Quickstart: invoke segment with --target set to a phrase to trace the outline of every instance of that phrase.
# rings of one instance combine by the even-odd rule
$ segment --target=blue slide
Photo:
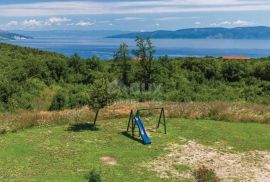
[[[142,138],[144,144],[151,144],[150,138],[148,136],[146,132],[142,122],[139,116],[135,116],[135,121],[139,129],[140,134]]]

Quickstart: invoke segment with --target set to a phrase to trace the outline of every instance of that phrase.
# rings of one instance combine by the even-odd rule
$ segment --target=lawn
[[[162,127],[159,132],[150,132],[152,143],[151,145],[144,145],[137,140],[132,139],[124,133],[127,123],[127,119],[116,119],[112,120],[98,121],[98,130],[94,130],[86,125],[72,126],[68,125],[60,126],[37,127],[16,132],[17,133],[8,133],[0,135],[0,181],[86,181],[85,175],[90,172],[93,168],[100,170],[103,181],[174,181],[174,179],[165,179],[161,180],[156,173],[144,167],[144,164],[161,156],[166,154],[165,148],[171,143],[179,144],[183,144],[187,141],[192,140],[204,145],[219,149],[221,148],[232,147],[234,152],[245,152],[255,150],[261,150],[270,151],[270,125],[241,123],[235,123],[205,120],[168,119],[168,134],[162,134]],[[100,157],[109,156],[117,160],[117,164],[113,166],[101,162]],[[143,120],[146,126],[154,125],[153,120]],[[177,165],[182,170],[188,167],[183,165]]]

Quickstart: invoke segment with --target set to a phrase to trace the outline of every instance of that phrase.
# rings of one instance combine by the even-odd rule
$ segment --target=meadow
[[[193,164],[185,163],[181,165],[176,162],[170,164],[172,169],[168,170],[162,161],[152,164],[152,162],[160,158],[170,163],[166,156],[169,152],[167,148],[173,144],[184,145],[191,141],[198,143],[229,154],[241,155],[247,152],[256,150],[261,151],[266,151],[269,158],[270,147],[269,142],[270,134],[270,126],[256,123],[241,123],[219,122],[208,120],[194,120],[171,118],[168,119],[168,134],[163,134],[162,129],[158,131],[149,131],[152,141],[152,145],[143,145],[140,141],[140,137],[133,138],[125,132],[128,118],[103,120],[98,123],[97,130],[92,130],[91,125],[85,123],[77,124],[67,124],[59,126],[44,126],[0,135],[0,143],[2,149],[0,153],[0,177],[1,181],[87,181],[86,176],[92,169],[100,170],[103,181],[194,181],[191,177],[183,177],[174,173],[186,174],[201,164]],[[143,119],[147,128],[156,124],[156,117],[147,117]],[[116,161],[113,165],[101,162],[101,158],[106,156],[112,158]],[[248,171],[243,170],[243,178],[248,176]],[[164,170],[156,169],[160,165],[164,166]],[[269,173],[264,173],[262,177],[269,177]],[[258,155],[256,159],[259,163],[261,159]],[[266,162],[266,158],[262,161]]]
[[[6,181],[87,181],[87,174],[93,170],[99,171],[103,181],[193,181],[192,171],[203,165],[216,170],[217,174],[223,180],[244,180],[261,181],[270,176],[267,166],[270,154],[269,136],[270,126],[266,123],[270,108],[266,106],[259,106],[216,102],[212,103],[168,103],[150,102],[142,103],[134,102],[124,103],[120,102],[101,110],[96,128],[93,124],[94,112],[85,107],[80,109],[51,112],[40,111],[32,112],[5,113],[1,118],[0,125],[2,129],[0,136],[0,144],[3,149],[0,153],[0,167],[1,171],[0,180]],[[152,141],[152,145],[143,145],[137,131],[135,137],[126,132],[129,113],[131,109],[142,108],[150,108],[161,106],[165,106],[165,113],[167,117],[167,127],[168,133],[164,135],[162,126],[158,131],[152,129],[157,125],[159,113],[154,111],[142,113],[142,120]],[[263,178],[253,178],[255,171]],[[249,122],[246,118],[253,118]],[[236,107],[239,112],[235,112]],[[236,165],[241,164],[241,168]]]

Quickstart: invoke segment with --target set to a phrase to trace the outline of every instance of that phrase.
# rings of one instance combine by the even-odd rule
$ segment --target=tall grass
[[[144,102],[142,103],[130,101],[122,101],[115,104],[100,111],[99,118],[97,119],[102,119],[121,118],[128,117],[131,109],[135,110],[139,108],[145,108],[164,107],[166,116],[169,117],[194,119],[209,119],[225,121],[246,122],[270,123],[270,106],[254,104],[242,103],[211,102],[190,102],[186,103],[172,102]],[[60,112],[36,111],[24,111],[13,113],[5,113],[0,115],[0,131],[15,131],[26,128],[43,125],[50,125],[71,124],[76,123],[89,122],[94,119],[94,112],[87,107],[83,107],[79,109],[59,111]],[[146,112],[151,115],[159,115],[158,111]]]

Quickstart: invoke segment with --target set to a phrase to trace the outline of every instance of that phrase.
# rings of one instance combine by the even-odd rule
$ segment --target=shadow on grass
[[[75,124],[70,126],[67,130],[72,132],[76,132],[89,131],[98,131],[99,129],[95,126],[93,124],[87,123],[78,123],[80,124]]]
[[[129,138],[135,141],[143,144],[142,140],[141,140],[137,138],[132,136],[132,134],[128,133],[130,132],[124,131],[120,133],[120,134]]]

